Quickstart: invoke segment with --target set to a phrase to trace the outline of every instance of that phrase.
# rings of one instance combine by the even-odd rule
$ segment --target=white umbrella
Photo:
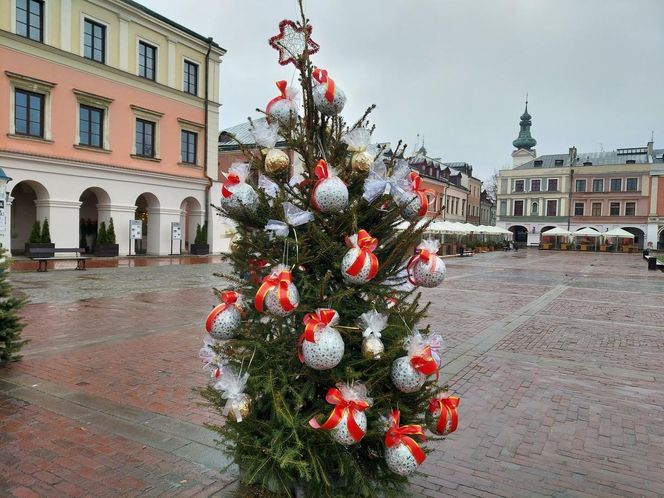
[[[575,238],[580,237],[590,237],[594,238],[595,246],[595,250],[597,250],[597,240],[603,234],[596,230],[589,227],[586,227],[576,231],[572,234]]]

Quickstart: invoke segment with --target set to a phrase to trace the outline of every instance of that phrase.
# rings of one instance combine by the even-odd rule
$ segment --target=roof
[[[238,142],[245,146],[251,147],[255,145],[255,141],[253,136],[250,131],[251,127],[251,123],[247,121],[240,124],[225,129],[220,132],[218,140],[218,145],[220,149],[231,150],[235,150],[239,149]],[[277,147],[285,145],[285,141],[280,135],[278,138]],[[252,120],[254,123],[265,122],[267,118],[264,117]]]
[[[212,46],[225,52],[227,52],[210,37],[209,38],[197,33],[192,30],[181,25],[169,19],[158,13],[139,3],[132,0],[121,0],[122,2],[135,8],[177,29],[207,44],[209,42]]]
[[[555,154],[538,156],[538,157],[513,169],[518,170],[537,168],[576,167],[604,165],[612,165],[625,164],[629,161],[634,161],[634,164],[647,164],[651,162],[664,162],[664,149],[655,149],[653,152],[653,158],[649,159],[646,147],[618,149],[614,151],[608,151],[581,153],[577,154],[574,164],[570,165],[570,158],[569,154]],[[541,165],[535,166],[535,163],[541,161]],[[556,161],[563,161],[556,165]]]

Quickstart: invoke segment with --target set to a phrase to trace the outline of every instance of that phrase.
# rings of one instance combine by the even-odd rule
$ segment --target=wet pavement
[[[449,277],[440,288],[425,291],[432,303],[429,317],[446,339],[443,378],[461,397],[459,430],[444,441],[428,444],[432,451],[409,489],[409,496],[658,496],[664,494],[664,286],[664,273],[648,271],[640,255],[563,253],[526,250],[446,260]],[[15,289],[32,299],[25,309],[25,337],[31,340],[21,361],[0,371],[0,496],[247,496],[232,472],[219,470],[226,464],[204,422],[220,422],[191,390],[207,381],[196,354],[201,342],[203,319],[215,301],[210,288],[221,283],[212,273],[226,269],[217,260],[188,265],[167,264],[157,258],[143,266],[91,269],[86,271],[12,272]]]

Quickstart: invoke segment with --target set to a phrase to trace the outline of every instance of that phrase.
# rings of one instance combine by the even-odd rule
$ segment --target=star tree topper
[[[269,44],[279,52],[279,65],[286,65],[292,62],[296,67],[300,67],[302,59],[305,54],[311,55],[317,52],[320,48],[318,44],[311,39],[312,26],[308,23],[303,27],[299,27],[293,20],[282,20],[279,24],[280,33],[269,39]]]

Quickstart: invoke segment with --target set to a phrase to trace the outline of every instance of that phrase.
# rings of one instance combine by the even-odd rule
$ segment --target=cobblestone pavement
[[[664,496],[664,273],[649,271],[638,255],[560,253],[529,250],[446,260],[449,277],[443,285],[424,294],[433,302],[429,317],[447,341],[443,378],[461,397],[459,430],[444,441],[427,443],[432,450],[409,490],[410,497],[472,496],[614,496]],[[214,303],[210,287],[220,282],[211,274],[224,268],[218,264],[192,265],[20,273],[11,274],[17,290],[32,298],[24,313],[27,324],[24,335],[32,341],[25,349],[24,360],[0,371],[0,496],[248,496],[236,479],[232,468],[219,472],[227,463],[203,423],[218,421],[190,389],[205,382],[196,353],[200,343],[202,318]]]

